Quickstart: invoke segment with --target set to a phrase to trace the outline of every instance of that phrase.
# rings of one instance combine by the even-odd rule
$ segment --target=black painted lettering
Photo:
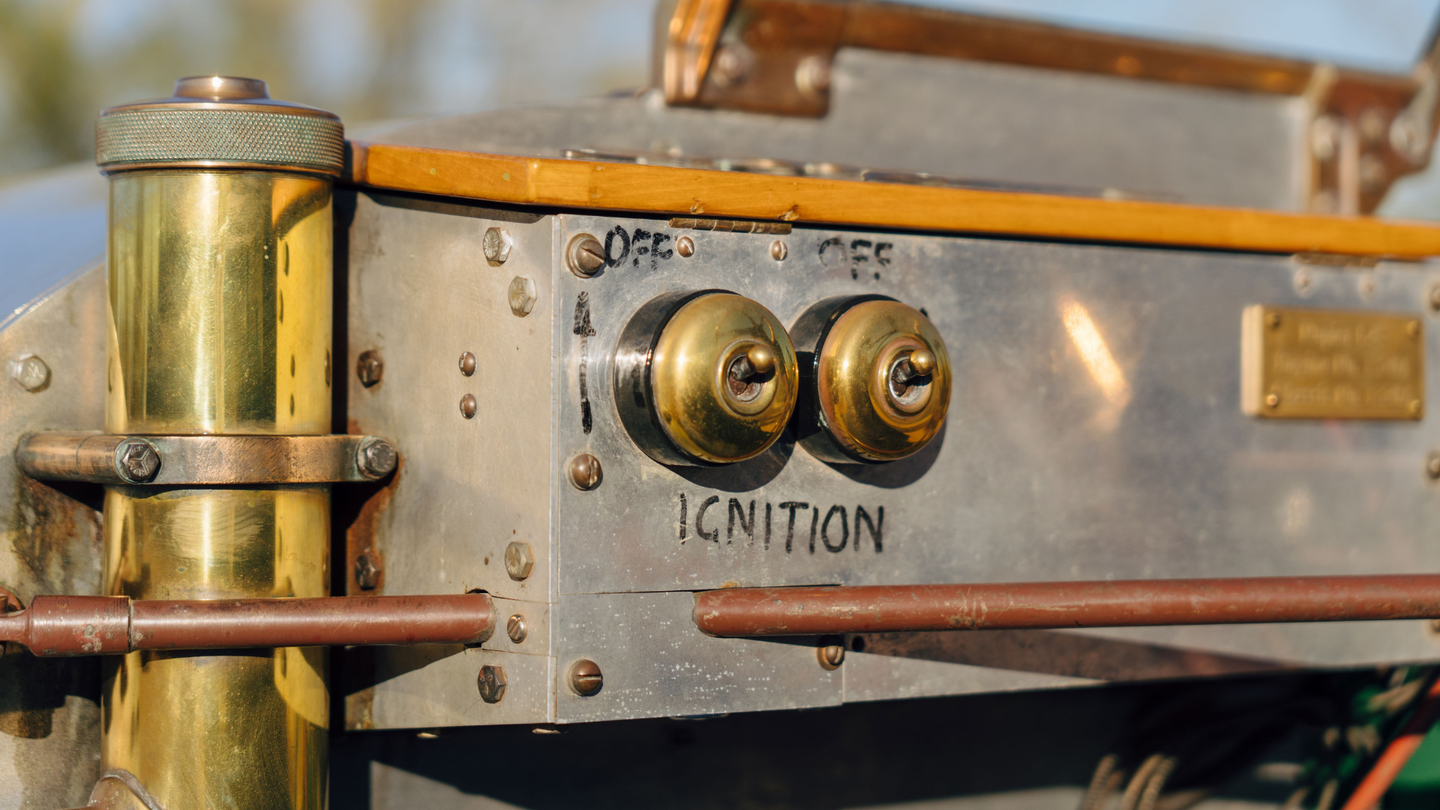
[[[632,261],[632,266],[639,267],[642,256],[649,255],[651,251],[650,247],[641,243],[652,238],[653,234],[645,230],[637,228],[633,233],[632,244],[634,244],[634,257]],[[655,265],[652,259],[651,264],[651,270],[655,269]]]
[[[825,549],[835,554],[844,550],[849,538],[849,526],[847,510],[842,505],[834,505],[829,510],[821,527],[821,539]],[[841,530],[841,535],[838,545],[832,544],[831,538],[829,534],[831,522],[838,512],[840,518],[839,522]]]
[[[661,246],[672,238],[668,234],[657,232],[652,236],[651,257],[651,263],[652,269],[658,269],[658,260],[670,260],[674,254],[672,249],[661,250]]]
[[[682,544],[687,538],[687,531],[688,515],[687,500],[685,494],[681,493],[679,496],[680,504],[679,539]],[[858,538],[858,525],[857,527],[857,540]]]
[[[696,510],[695,526],[696,536],[714,542],[718,543],[720,531],[717,526],[712,532],[707,532],[703,526],[703,522],[705,514],[711,506],[715,505],[719,500],[719,496],[710,496],[704,500]]]
[[[785,542],[785,549],[787,554],[791,553],[797,510],[805,509],[809,509],[809,504],[805,502],[798,502],[791,501],[778,504],[781,510],[789,510],[789,514]]]
[[[593,426],[592,411],[588,391],[587,375],[588,369],[588,338],[595,336],[596,332],[592,325],[587,291],[583,291],[578,294],[573,319],[573,333],[579,337],[578,364],[578,381],[582,427],[584,433],[589,435]]]
[[[814,555],[815,551],[816,532],[819,518],[819,512],[818,507],[814,507],[812,511],[812,518],[809,535],[809,552]]]
[[[876,518],[874,522],[864,508],[857,505],[855,517],[855,548],[858,553],[860,545],[860,528],[862,520],[866,525],[873,542],[876,553],[881,553],[883,549],[883,532],[884,510],[883,506],[877,507]]]
[[[878,265],[883,266],[887,266],[891,263],[891,259],[887,254],[894,247],[893,243],[885,242],[880,242],[875,245],[874,254]]]
[[[622,226],[617,226],[606,234],[604,246],[606,265],[612,268],[618,267],[629,256],[631,244],[631,238]],[[615,243],[618,239],[621,243],[618,256],[615,252]]]
[[[860,265],[869,261],[865,251],[872,247],[872,242],[864,239],[856,239],[851,241],[850,245],[851,271],[852,279],[858,279]]]
[[[848,258],[845,254],[843,238],[836,236],[819,243],[818,256],[824,266],[838,269],[848,263]]]
[[[772,505],[768,501],[765,505],[765,516],[764,547],[767,551],[770,546],[772,522]]]
[[[736,523],[738,518],[741,529],[749,538],[749,544],[753,544],[755,523],[755,500],[750,501],[748,519],[738,499],[730,498],[728,504],[727,535],[727,544],[733,541]]]

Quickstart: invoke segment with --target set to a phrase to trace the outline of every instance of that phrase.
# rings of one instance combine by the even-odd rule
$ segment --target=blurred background
[[[168,95],[175,77],[213,73],[252,76],[269,80],[274,96],[335,110],[352,129],[367,121],[533,104],[637,88],[647,85],[655,0],[0,0],[0,183],[53,166],[92,159],[93,116],[109,104]],[[1440,0],[918,0],[921,5],[1048,21],[1080,27],[1324,61],[1387,72],[1407,73],[1430,41]],[[1398,185],[1387,208],[1392,214],[1440,216],[1440,170]]]

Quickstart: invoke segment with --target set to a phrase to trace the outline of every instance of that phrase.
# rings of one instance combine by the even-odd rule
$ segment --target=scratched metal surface
[[[1303,209],[1306,191],[1304,138],[1308,115],[1303,99],[845,48],[834,64],[831,111],[821,120],[666,107],[656,93],[370,126],[357,131],[360,139],[457,149],[555,157],[570,148],[708,158],[763,158],[830,163],[886,171],[919,172],[983,182],[1070,187],[1088,194],[1111,188],[1146,197],[1209,204],[1288,209]]]
[[[677,237],[663,222],[563,215],[556,230],[561,243],[577,232],[628,234],[632,254],[592,280],[557,273],[555,311],[565,314],[586,294],[590,326],[588,388],[594,428],[585,434],[580,415],[578,340],[565,317],[556,318],[561,368],[558,455],[589,451],[604,463],[605,481],[595,492],[559,488],[559,594],[690,590],[725,586],[944,582],[1403,572],[1440,568],[1440,549],[1428,537],[1440,514],[1436,488],[1423,474],[1425,453],[1437,444],[1436,375],[1427,379],[1431,415],[1420,422],[1278,422],[1247,418],[1238,406],[1240,315],[1251,303],[1408,312],[1425,319],[1432,367],[1440,347],[1440,323],[1424,303],[1440,272],[1428,266],[1384,264],[1372,271],[1303,267],[1307,284],[1297,292],[1298,265],[1289,258],[795,229],[784,263],[769,258],[770,236],[692,231],[696,255],[634,254],[635,229]],[[883,293],[926,309],[945,338],[956,369],[950,421],[937,447],[905,462],[865,467],[826,465],[784,440],[768,455],[730,468],[663,468],[635,449],[614,416],[607,353],[630,313],[658,292],[714,287],[752,296],[790,324],[811,302],[846,293]],[[1435,657],[1440,648],[1418,622],[1334,626],[1158,629],[1101,635],[1319,665]],[[857,506],[876,519],[884,508],[883,549],[856,520]],[[787,503],[805,503],[790,531]],[[616,235],[610,255],[618,260],[625,240]],[[765,543],[765,506],[771,506],[770,541]],[[752,500],[757,518],[745,532]]]

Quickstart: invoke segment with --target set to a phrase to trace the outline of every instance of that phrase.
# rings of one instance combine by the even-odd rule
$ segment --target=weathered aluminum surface
[[[713,638],[692,631],[693,598],[687,593],[565,595],[557,605],[555,625],[556,673],[556,717],[559,722],[582,722],[643,717],[684,716],[836,705],[843,701],[843,671],[823,669],[817,661],[815,638],[788,639],[783,642]],[[585,658],[599,664],[605,685],[593,696],[581,697],[568,687],[567,675],[571,662]]]
[[[127,436],[90,433],[57,432],[32,434],[15,451],[25,473],[43,480],[65,480],[117,485],[189,486],[208,485],[362,482],[376,480],[360,470],[357,452],[362,444],[378,438],[358,435],[289,436],[236,435],[156,436],[143,437],[159,455],[161,463],[153,478],[142,482],[128,480],[120,469],[114,452]]]
[[[384,505],[373,517],[376,546],[385,558],[385,592],[398,594],[459,593],[480,588],[495,596],[550,602],[553,560],[549,550],[555,460],[551,452],[552,235],[549,219],[395,195],[363,194],[354,197],[349,232],[348,358],[337,366],[347,371],[349,432],[382,435],[404,451]],[[503,557],[508,543],[517,540],[530,543],[535,557],[532,574],[521,582],[507,576]],[[516,275],[533,279],[539,300],[528,315],[518,318],[509,307],[507,289]],[[488,227],[505,228],[515,243],[505,264],[489,266],[481,242]],[[369,388],[361,384],[354,371],[360,352],[377,349],[385,360],[382,380]],[[461,374],[459,360],[467,350],[478,359],[473,377]],[[458,405],[467,393],[477,399],[477,415],[465,419]]]
[[[0,327],[0,361],[30,352],[42,358],[50,368],[49,384],[32,394],[7,377],[0,379],[0,446],[13,447],[25,433],[41,430],[99,428],[103,422],[105,280],[103,267],[92,266],[76,276],[81,260],[63,270],[66,250],[91,245],[82,261],[91,261],[103,254],[103,215],[92,241],[82,225],[88,220],[82,206],[53,221],[55,245],[50,253],[26,242],[24,235],[14,235],[21,252],[15,264],[6,263],[4,301],[12,309],[11,295],[37,295],[61,277],[72,276],[71,282],[23,307],[23,314]],[[0,659],[0,764],[0,805],[72,806],[83,804],[99,773],[99,662],[40,660],[15,647]],[[98,505],[73,488],[59,489],[24,476],[8,451],[0,460],[0,583],[26,602],[41,593],[93,594],[99,591],[101,522]],[[12,219],[3,218],[7,240]],[[30,221],[47,220],[42,212]]]
[[[1009,66],[847,49],[840,51],[833,70],[830,113],[823,119],[791,119],[743,113],[665,107],[661,93],[376,126],[360,132],[362,139],[455,149],[555,156],[569,149],[705,158],[772,159],[904,173],[918,172],[991,184],[1048,187],[1094,194],[1110,188],[1145,197],[1199,203],[1299,210],[1306,206],[1306,168],[1303,138],[1308,119],[1304,100]]]

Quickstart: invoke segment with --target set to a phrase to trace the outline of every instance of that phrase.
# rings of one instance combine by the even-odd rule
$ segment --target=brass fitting
[[[805,393],[800,404],[799,428],[800,444],[817,457],[835,463],[877,462],[901,459],[920,450],[940,433],[946,417],[951,391],[951,372],[948,354],[938,331],[924,314],[902,303],[878,295],[829,299],[809,309],[792,329],[802,361],[802,387]]]
[[[616,352],[615,395],[622,422],[637,445],[653,458],[665,464],[704,465],[740,462],[762,453],[778,439],[793,412],[798,393],[798,368],[794,348],[783,326],[765,307],[750,299],[721,290],[665,294],[645,304],[624,328]]]

